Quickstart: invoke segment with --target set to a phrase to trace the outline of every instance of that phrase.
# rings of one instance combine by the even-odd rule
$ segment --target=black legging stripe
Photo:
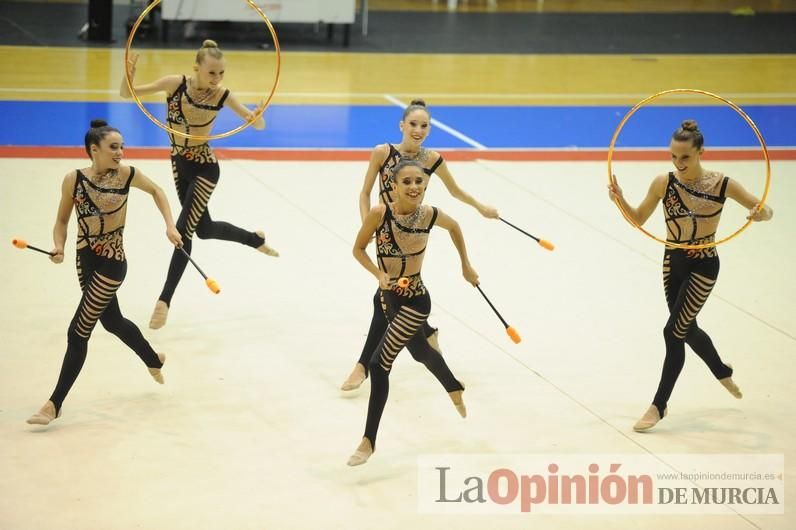
[[[696,318],[709,297],[718,276],[720,263],[717,255],[705,257],[689,257],[686,252],[678,250],[667,250],[664,257],[663,267],[664,287],[670,315],[663,332],[666,350],[660,381],[653,402],[662,416],[685,361],[685,344],[688,344],[710,369],[715,378],[719,379],[731,376],[733,370],[723,363],[712,341],[705,331],[699,328]]]
[[[373,298],[373,308],[372,317],[365,343],[363,346],[358,363],[362,365],[365,369],[366,375],[369,371],[369,362],[387,328],[386,307],[381,290],[377,290]],[[422,324],[422,335],[427,338],[434,334],[437,330],[430,325],[426,319]],[[411,341],[406,347],[412,352],[412,349],[416,347]],[[423,352],[414,352],[413,357],[416,353],[421,356]]]
[[[700,276],[696,273],[692,273],[689,278],[685,300],[681,309],[673,332],[676,337],[681,339],[685,339],[689,327],[705,303],[712,290],[716,282]]]
[[[419,326],[422,325],[422,321],[420,322],[414,322],[407,320],[401,319],[401,315],[399,314],[394,323],[394,328],[406,337],[401,337],[407,339],[412,336]]]
[[[664,257],[662,272],[664,287],[664,291],[666,299],[669,300],[670,296],[670,288],[669,283],[671,275],[671,256],[667,253]]]
[[[85,289],[85,282],[83,268],[80,257],[80,253],[78,251],[76,258],[76,271],[80,288],[81,288],[81,291]]]
[[[91,307],[95,313],[101,313],[107,305],[109,298],[113,296],[118,289],[120,282],[114,285],[106,286],[99,284],[103,279],[96,274],[92,279],[89,290],[86,293],[86,302],[87,306]]]
[[[115,290],[109,293],[102,292],[98,294],[91,283],[89,287],[90,290],[86,292],[85,303],[85,308],[83,315],[90,315],[98,317],[106,307],[111,297],[115,294]]]
[[[413,322],[407,308],[402,307],[389,325],[386,333],[385,340],[380,355],[380,366],[387,372],[391,371],[392,365],[397,355],[400,351],[417,331],[422,324],[422,320]]]
[[[92,277],[89,283],[88,288],[85,292],[78,311],[78,317],[76,323],[76,332],[83,338],[88,339],[101,315],[118,289],[122,282],[120,281],[116,282],[104,277],[96,272]],[[89,307],[95,304],[94,308]]]
[[[215,184],[201,177],[196,177],[196,184],[190,208],[186,229],[186,237],[192,238],[197,226],[205,212],[215,186]]]
[[[463,390],[463,386],[453,375],[441,354],[429,345],[424,331],[431,305],[428,293],[411,297],[401,297],[390,291],[383,291],[380,298],[385,301],[385,311],[378,310],[389,322],[377,345],[371,352],[367,364],[371,378],[371,386],[366,424],[364,436],[368,438],[375,450],[377,432],[389,392],[389,377],[393,363],[399,352],[406,347],[417,362],[422,362],[448,392]]]
[[[248,231],[226,222],[213,220],[208,209],[208,205],[219,179],[219,167],[217,162],[198,162],[179,155],[172,155],[172,165],[174,181],[182,209],[175,225],[182,236],[184,250],[190,255],[192,251],[192,239],[195,233],[200,239],[214,239],[234,242],[255,248],[263,244],[264,240],[255,233]],[[159,300],[170,305],[176,289],[187,266],[188,259],[181,250],[175,249],[171,258],[167,275]]]
[[[397,337],[393,334],[387,334],[385,337],[385,343],[389,346],[391,350],[396,351],[403,347],[401,339]]]
[[[78,250],[77,257],[78,278],[82,292],[81,301],[70,324],[67,335],[67,346],[58,381],[50,399],[58,411],[78,376],[86,359],[88,342],[98,320],[106,330],[115,335],[134,351],[147,367],[158,368],[162,365],[157,355],[135,324],[124,317],[120,310],[116,292],[121,285],[126,274],[127,262],[98,256],[87,247]]]
[[[86,307],[92,311],[89,312],[96,314],[100,314],[105,308],[108,302],[102,303],[102,301],[93,299],[92,293],[88,292],[86,294],[85,303]]]
[[[405,309],[401,308],[398,313],[390,323],[387,330],[388,337],[393,336],[397,337],[399,341],[399,345],[403,347],[408,339],[412,337],[417,330],[422,324],[422,320],[412,320],[406,313]]]

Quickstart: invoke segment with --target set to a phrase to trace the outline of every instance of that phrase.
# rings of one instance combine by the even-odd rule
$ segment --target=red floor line
[[[607,151],[603,149],[495,150],[442,150],[445,159],[453,161],[492,160],[501,161],[607,161]],[[341,149],[337,150],[297,149],[231,149],[219,148],[214,150],[218,157],[224,159],[241,159],[271,161],[368,161],[370,150]],[[43,147],[21,146],[0,146],[0,158],[81,158],[86,156],[83,147]],[[761,151],[753,149],[706,149],[703,158],[709,160],[742,161],[763,159]],[[669,154],[666,150],[637,149],[614,152],[614,160],[631,161],[645,161],[668,160]],[[129,148],[125,150],[125,157],[132,159],[167,159],[169,155],[168,148]],[[769,148],[769,156],[772,161],[796,160],[796,148]]]

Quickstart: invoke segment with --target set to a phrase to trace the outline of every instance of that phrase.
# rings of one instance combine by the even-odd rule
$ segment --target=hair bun
[[[108,124],[105,120],[99,119],[93,119],[90,124],[91,128],[98,128],[103,127],[108,125]]]
[[[416,106],[427,107],[426,102],[422,99],[414,99],[411,101],[409,106]]]
[[[218,43],[217,45],[216,41],[209,39],[205,39],[202,44],[202,48],[218,48]]]
[[[694,120],[686,120],[682,122],[681,127],[684,131],[688,131],[695,132],[699,130],[697,122]]]

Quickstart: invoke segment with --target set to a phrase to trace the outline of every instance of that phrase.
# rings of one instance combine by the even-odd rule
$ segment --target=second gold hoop
[[[612,168],[612,163],[616,140],[625,124],[636,111],[656,99],[666,95],[675,94],[695,94],[707,96],[717,100],[730,107],[743,118],[753,131],[759,141],[765,161],[766,173],[765,188],[760,202],[759,209],[763,207],[767,198],[770,186],[771,174],[770,161],[767,147],[761,133],[753,121],[742,109],[732,102],[716,94],[707,91],[696,89],[671,89],[656,93],[644,99],[631,108],[617,126],[610,143],[608,153],[608,178],[609,184],[616,184]],[[629,223],[649,237],[671,248],[694,250],[717,246],[734,238],[746,229],[753,221],[749,219],[737,230],[728,236],[714,242],[692,245],[670,242],[654,235],[633,220],[618,201],[615,201],[623,216]]]
[[[235,128],[225,132],[211,135],[196,135],[177,130],[165,124],[153,116],[144,105],[135,90],[130,76],[129,61],[129,55],[132,42],[139,27],[148,14],[161,3],[161,0],[155,0],[145,8],[132,27],[126,43],[124,55],[124,69],[126,83],[135,102],[141,111],[156,125],[165,131],[180,137],[201,141],[207,141],[225,138],[241,132],[260,118],[269,105],[275,94],[279,82],[281,66],[281,51],[276,31],[268,18],[259,6],[255,4],[253,0],[244,0],[260,17],[268,28],[273,40],[276,57],[276,71],[273,83],[267,98],[255,113],[253,119],[246,122]]]

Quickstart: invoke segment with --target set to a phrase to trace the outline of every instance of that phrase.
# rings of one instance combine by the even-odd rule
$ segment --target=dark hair
[[[402,117],[402,121],[405,120],[408,115],[415,110],[421,109],[427,113],[430,118],[430,113],[424,100],[420,99],[413,99],[410,103],[406,108],[403,113]]]
[[[223,54],[215,41],[210,39],[205,39],[201,47],[198,51],[196,57],[196,63],[201,65],[204,61],[205,57],[209,55],[214,58],[219,60],[223,58]]]
[[[678,141],[690,141],[695,149],[701,149],[704,143],[704,138],[702,133],[699,129],[697,122],[694,120],[685,120],[677,130],[672,134],[672,139]]]
[[[415,167],[419,169],[423,172],[424,168],[419,162],[413,159],[407,159],[405,158],[400,160],[396,164],[392,169],[391,178],[394,182],[397,177],[398,177],[399,173],[408,167]]]
[[[121,134],[119,130],[108,125],[106,121],[99,119],[95,119],[91,121],[90,128],[86,133],[84,138],[86,152],[90,159],[91,158],[90,145],[95,145],[99,146],[100,143],[109,133],[114,132]]]

